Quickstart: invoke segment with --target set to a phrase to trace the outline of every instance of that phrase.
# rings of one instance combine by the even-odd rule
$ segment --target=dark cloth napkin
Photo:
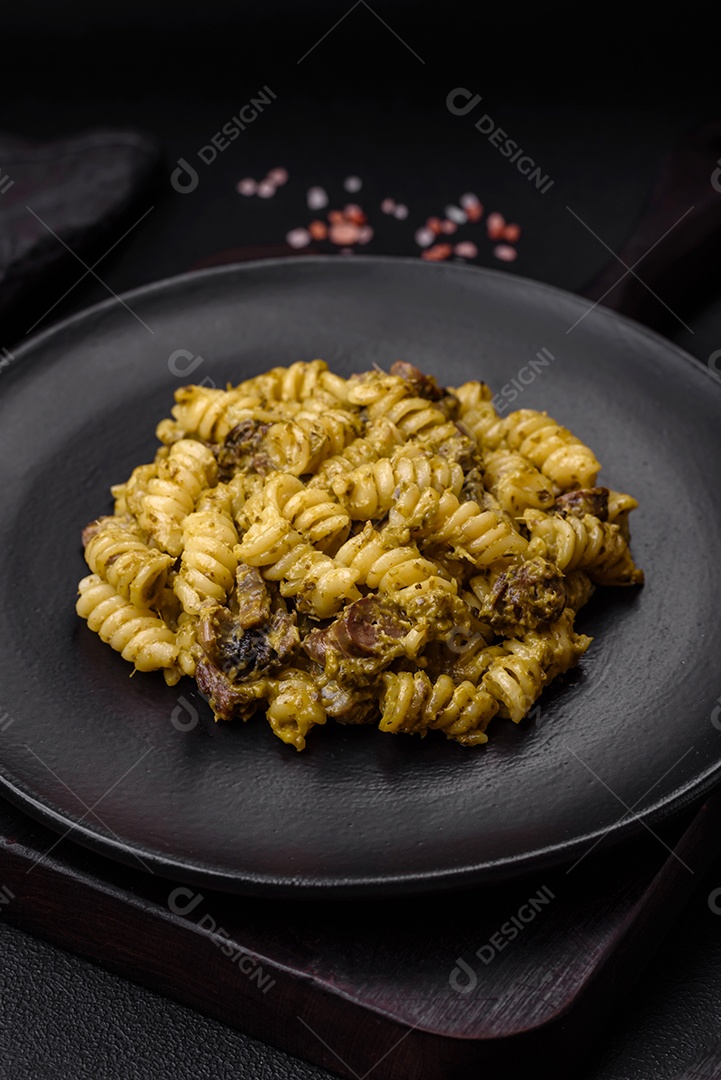
[[[40,300],[44,283],[64,262],[72,261],[83,271],[71,251],[82,257],[90,266],[93,254],[102,255],[102,244],[156,181],[161,151],[147,136],[135,132],[106,130],[90,132],[44,143],[32,142],[4,134],[0,135],[0,325],[3,339],[10,340],[14,333],[25,334],[26,323]]]

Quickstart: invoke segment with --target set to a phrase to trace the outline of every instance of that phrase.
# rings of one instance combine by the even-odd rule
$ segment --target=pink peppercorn
[[[492,240],[501,239],[504,235],[506,224],[504,217],[500,213],[494,212],[487,217],[487,229],[488,237]]]
[[[340,246],[344,246],[356,243],[359,236],[359,230],[358,226],[350,222],[332,224],[329,231],[329,236],[332,243]]]
[[[324,221],[314,220],[309,225],[309,231],[312,238],[316,240],[324,240],[327,238],[328,230],[327,226]]]
[[[422,252],[421,257],[429,261],[442,261],[450,257],[452,253],[452,246],[446,243],[442,243],[433,246]]]

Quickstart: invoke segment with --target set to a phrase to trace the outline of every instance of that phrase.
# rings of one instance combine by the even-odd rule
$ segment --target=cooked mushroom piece
[[[269,673],[283,665],[299,644],[299,636],[294,616],[282,611],[276,611],[263,624],[247,627],[242,625],[242,618],[223,607],[217,606],[201,611],[198,634],[199,641],[210,663],[226,676],[231,683],[248,680]]]

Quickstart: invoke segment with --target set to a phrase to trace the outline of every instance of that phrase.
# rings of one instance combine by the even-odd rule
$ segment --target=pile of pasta
[[[590,448],[545,413],[523,408],[500,417],[488,386],[476,380],[448,390],[407,362],[342,378],[318,360],[278,367],[225,390],[192,384],[177,390],[171,418],[160,421],[155,461],[138,466],[127,481],[112,488],[114,513],[91,522],[82,533],[90,574],[80,582],[77,611],[103,640],[142,672],[162,669],[169,686],[185,675],[195,679],[218,719],[246,718],[262,710],[277,737],[301,750],[310,729],[331,719],[346,724],[374,724],[385,733],[438,731],[466,747],[483,744],[494,716],[520,722],[547,685],[577,662],[592,640],[574,629],[574,620],[596,586],[634,586],[644,580],[629,551],[628,515],[638,502],[628,495],[595,485],[600,465]]]

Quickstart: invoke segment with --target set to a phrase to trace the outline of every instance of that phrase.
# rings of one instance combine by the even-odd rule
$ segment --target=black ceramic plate
[[[182,880],[239,892],[337,895],[450,887],[579,857],[607,832],[609,841],[638,832],[709,791],[719,776],[721,737],[714,709],[721,690],[721,506],[715,485],[721,453],[721,387],[709,373],[669,343],[598,306],[568,333],[589,305],[582,299],[511,275],[397,260],[330,258],[259,263],[199,273],[138,290],[124,298],[134,313],[112,300],[34,339],[0,377],[0,549],[3,554],[0,650],[0,768],[3,793],[59,832],[115,858]],[[633,551],[648,578],[643,590],[605,590],[582,615],[579,627],[597,638],[578,669],[545,693],[533,721],[493,723],[488,747],[471,751],[431,735],[425,740],[330,724],[314,731],[302,755],[277,740],[263,719],[216,726],[192,682],[167,689],[160,674],[136,675],[74,615],[76,582],[84,572],[79,536],[82,525],[111,506],[108,488],[155,453],[154,424],[168,413],[174,389],[188,381],[236,381],[270,367],[316,356],[344,374],[404,357],[450,384],[481,377],[497,390],[523,388],[512,407],[544,408],[590,443],[603,463],[602,482],[634,493],[642,504],[633,516]]]

